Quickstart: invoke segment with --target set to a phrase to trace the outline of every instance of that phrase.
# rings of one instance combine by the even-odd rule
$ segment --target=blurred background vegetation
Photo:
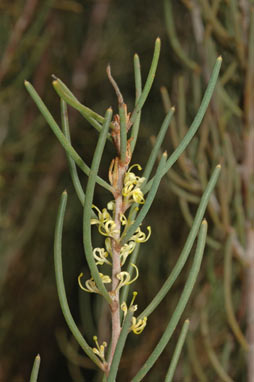
[[[162,51],[155,83],[143,113],[140,134],[133,163],[144,164],[152,144],[151,137],[157,133],[166,109],[172,104],[176,105],[176,117],[164,145],[168,152],[172,150],[188,128],[197,110],[216,56],[221,54],[224,58],[221,80],[199,134],[163,183],[147,221],[152,227],[152,238],[141,249],[141,276],[135,288],[140,291],[137,302],[141,309],[149,302],[172,268],[186,237],[199,200],[213,167],[220,161],[225,169],[209,206],[209,236],[205,258],[195,290],[184,316],[191,318],[191,328],[174,381],[246,381],[246,340],[243,334],[248,326],[249,288],[245,254],[249,248],[249,227],[253,227],[253,170],[249,171],[253,147],[253,117],[254,59],[250,40],[254,30],[249,0],[225,0],[139,1],[107,0],[0,0],[0,145],[1,240],[0,271],[0,381],[24,382],[28,380],[34,356],[39,352],[42,358],[40,381],[97,381],[99,377],[77,347],[65,325],[57,298],[53,267],[53,235],[57,208],[61,192],[66,188],[70,196],[64,235],[64,263],[66,287],[72,311],[89,341],[97,331],[102,337],[107,335],[100,319],[103,309],[99,299],[79,292],[76,280],[81,268],[86,271],[81,238],[82,211],[72,186],[64,153],[24,88],[24,78],[32,83],[55,117],[60,121],[59,100],[51,85],[53,73],[67,84],[80,101],[102,114],[110,104],[116,110],[116,99],[105,72],[108,62],[131,111],[134,101],[133,53],[140,54],[143,78],[147,75],[155,39],[159,35],[162,40]],[[147,328],[139,338],[133,336],[122,361],[123,381],[128,381],[145,360],[157,341],[183,287],[186,274],[184,270],[167,298],[149,320]],[[70,110],[73,144],[88,163],[91,159],[97,134],[76,111]],[[145,381],[161,381],[174,348],[175,336]],[[107,149],[101,176],[106,177],[109,162],[114,154]],[[102,208],[108,200],[98,187],[96,205]]]

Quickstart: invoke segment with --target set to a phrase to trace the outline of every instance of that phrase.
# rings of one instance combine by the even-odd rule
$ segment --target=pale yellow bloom
[[[104,248],[96,248],[93,250],[93,254],[95,261],[96,259],[96,265],[103,265],[105,263],[111,265],[111,262],[107,259],[108,255],[108,251],[107,253]]]
[[[124,185],[122,190],[122,194],[125,198],[125,202],[132,203],[144,204],[145,201],[143,193],[140,188],[142,184],[145,180],[145,178],[136,176],[131,170],[134,167],[138,167],[139,171],[140,170],[142,169],[140,165],[134,163],[126,173],[124,179]]]
[[[92,208],[96,209],[96,210],[98,214],[98,219],[94,218],[92,218],[90,222],[92,224],[90,225],[96,224],[100,225],[105,223],[107,221],[111,219],[112,219],[110,214],[109,213],[105,207],[102,211],[98,210],[100,209],[94,205],[93,204]]]
[[[105,222],[105,223],[98,226],[98,229],[101,234],[101,235],[105,236],[109,236],[113,238],[114,238],[114,236],[119,234],[119,230],[116,228],[116,224],[113,220],[109,220]]]
[[[92,293],[96,293],[100,294],[100,292],[96,285],[95,281],[94,281],[93,277],[92,277],[85,282],[85,285],[86,287],[83,286],[81,282],[81,278],[83,277],[83,273],[80,273],[79,277],[78,278],[78,282],[81,289],[87,292]],[[105,275],[101,273],[99,273],[100,277],[101,278],[103,283],[111,283],[111,278],[107,275]]]
[[[139,273],[138,269],[136,265],[132,263],[131,265],[135,268],[136,273],[135,277],[131,280],[131,276],[130,276],[129,272],[125,271],[123,271],[116,275],[117,279],[118,277],[119,283],[117,287],[116,290],[117,291],[123,286],[128,285],[136,281],[139,275]]]
[[[106,236],[108,236],[114,238],[114,236],[119,234],[119,230],[117,229],[116,228],[116,224],[109,213],[105,207],[101,212],[94,204],[92,208],[95,208],[98,214],[98,218],[92,218],[90,222],[92,226],[93,225],[98,225],[98,229],[101,235]]]
[[[137,321],[136,317],[132,317],[132,325],[130,329],[136,334],[141,334],[145,327],[147,322],[147,317],[145,317],[142,319],[140,319]]]
[[[121,265],[125,265],[124,264],[127,258],[133,251],[135,249],[136,243],[135,241],[129,241],[129,242],[124,244],[121,248],[120,251]]]
[[[148,232],[147,237],[144,232],[141,231],[140,227],[138,227],[134,234],[130,239],[138,243],[143,243],[147,241],[150,238],[151,234],[151,228],[149,225],[147,228]]]
[[[104,341],[102,344],[103,345],[99,345],[97,337],[98,336],[94,336],[93,339],[95,341],[96,347],[92,348],[93,353],[97,355],[104,363],[105,361],[105,349],[107,346],[107,342]]]

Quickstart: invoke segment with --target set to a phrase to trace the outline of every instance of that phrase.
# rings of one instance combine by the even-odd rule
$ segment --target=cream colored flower
[[[139,171],[140,170],[142,169],[140,165],[134,163],[126,173],[124,179],[124,185],[122,191],[122,195],[123,195],[125,199],[125,203],[133,203],[144,204],[145,201],[143,193],[140,188],[145,179],[144,177],[139,177],[134,174],[131,170],[133,167],[138,167]]]
[[[145,327],[147,322],[147,317],[145,317],[142,319],[140,319],[137,321],[136,317],[132,317],[132,325],[130,329],[136,334],[141,334]]]
[[[96,345],[96,347],[92,348],[93,353],[97,355],[102,361],[102,362],[106,362],[105,359],[105,349],[107,346],[107,342],[104,341],[102,344],[103,345],[99,345],[97,336],[94,336],[93,339]]]
[[[103,265],[105,263],[111,265],[111,262],[107,259],[108,255],[108,251],[107,253],[104,248],[96,248],[93,250],[93,254],[95,261],[96,259],[96,265]]]
[[[129,241],[129,242],[123,245],[120,250],[121,266],[124,265],[126,260],[128,256],[132,253],[136,246],[136,242],[134,241]]]
[[[149,225],[147,228],[148,232],[147,237],[144,232],[141,231],[140,227],[138,227],[134,234],[130,239],[138,243],[143,243],[147,241],[150,238],[151,234],[151,228]]]
[[[96,285],[95,281],[94,281],[93,277],[92,277],[85,282],[85,285],[86,287],[83,286],[81,282],[81,278],[83,277],[83,273],[80,273],[79,277],[78,278],[78,282],[81,289],[87,292],[92,293],[96,293],[100,294],[100,292]],[[105,275],[101,273],[99,273],[100,277],[101,278],[103,283],[111,283],[111,278],[107,275]]]
[[[118,277],[119,283],[117,287],[116,290],[117,291],[122,287],[126,285],[128,285],[136,281],[139,275],[139,272],[137,266],[135,264],[131,263],[131,264],[135,269],[136,273],[135,277],[131,280],[131,276],[130,276],[129,272],[125,271],[123,271],[116,275],[117,279]]]
[[[116,224],[109,213],[107,209],[105,208],[101,211],[94,205],[93,204],[93,208],[95,208],[98,214],[98,218],[92,218],[90,222],[92,226],[93,225],[97,225],[99,230],[100,234],[104,236],[108,236],[114,238],[114,236],[119,234],[119,230],[116,228]]]

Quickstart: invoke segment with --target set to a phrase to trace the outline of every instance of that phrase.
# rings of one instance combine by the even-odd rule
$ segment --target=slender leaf
[[[62,258],[62,238],[63,224],[66,206],[67,200],[67,193],[65,190],[62,194],[58,211],[55,231],[54,250],[54,260],[55,270],[57,289],[60,305],[65,319],[68,326],[74,337],[87,355],[98,367],[102,368],[102,364],[93,352],[91,348],[88,344],[83,337],[76,324],[71,314],[67,299],[64,283],[63,273]]]
[[[42,114],[59,141],[65,150],[71,157],[83,172],[87,175],[89,175],[90,171],[89,167],[85,163],[79,155],[74,149],[68,141],[62,132],[60,128],[49,111],[44,103],[36,91],[31,84],[27,81],[24,82],[25,86],[31,96]],[[111,192],[113,190],[109,184],[99,177],[97,177],[97,183],[106,189]]]
[[[30,382],[37,382],[41,359],[39,353],[35,358],[31,374],[30,378]]]
[[[136,53],[134,56],[134,68],[135,84],[136,92],[135,105],[137,105],[137,103],[141,94],[142,90],[142,80],[141,73],[139,56]],[[141,114],[141,110],[137,115],[137,116],[133,125],[131,129],[131,151],[134,152],[135,147],[139,130],[140,124]]]
[[[66,152],[72,181],[77,195],[82,205],[84,205],[85,198],[85,194],[83,190],[82,186],[80,182],[75,162],[71,157],[68,152]],[[62,127],[64,134],[66,138],[69,142],[71,145],[71,141],[69,127],[68,114],[67,107],[65,101],[61,99],[61,113]]]
[[[110,107],[106,112],[102,130],[101,130],[93,158],[90,172],[87,185],[83,216],[83,241],[84,249],[87,261],[93,278],[100,292],[110,304],[111,302],[111,298],[103,283],[99,274],[93,254],[91,235],[91,223],[90,225],[92,210],[91,212],[91,208],[93,201],[94,192],[98,170],[105,145],[107,137],[108,131],[112,116],[112,110]]]
[[[188,277],[183,290],[173,314],[160,340],[151,354],[148,358],[145,363],[132,380],[132,382],[140,382],[151,368],[159,357],[164,349],[168,343],[180,319],[190,297],[192,291],[199,272],[204,251],[206,239],[207,229],[207,222],[204,220],[202,223],[199,234],[197,246],[192,266]]]
[[[146,178],[146,182],[149,178],[152,170],[157,157],[161,146],[171,121],[175,109],[176,108],[172,107],[167,114],[162,124],[154,145],[146,165],[144,172],[142,176]]]
[[[160,52],[161,43],[160,38],[157,38],[155,42],[154,54],[153,57],[151,65],[146,82],[144,88],[132,113],[130,121],[135,124],[136,119],[142,108],[147,98],[154,80],[155,75],[158,63]]]
[[[62,99],[68,104],[78,111],[79,111],[82,116],[99,132],[101,131],[104,118],[86,106],[80,103],[77,99],[64,83],[58,78],[54,77],[57,78],[52,82],[53,86],[60,98],[61,99]],[[107,138],[111,141],[112,140],[110,135],[109,133]],[[111,127],[114,128],[113,124]]]
[[[221,170],[221,166],[219,164],[215,169],[201,198],[200,203],[195,216],[192,227],[189,233],[188,237],[186,241],[183,249],[172,271],[160,290],[156,295],[151,302],[139,316],[138,319],[147,316],[147,317],[153,312],[163,299],[169,291],[183,268],[187,260],[196,237],[202,220],[208,203],[212,192],[215,186],[219,176]]]
[[[172,359],[170,363],[170,365],[166,375],[165,382],[171,382],[173,379],[176,367],[185,341],[186,336],[188,332],[190,322],[188,321],[190,320],[186,320],[183,326],[176,345]]]
[[[183,139],[178,146],[170,156],[167,161],[164,174],[166,174],[186,148],[196,133],[201,123],[205,113],[207,109],[213,93],[219,73],[222,61],[222,57],[218,57],[206,90],[202,101],[199,109],[187,133]],[[145,194],[150,188],[152,184],[153,178],[145,186],[143,190]]]

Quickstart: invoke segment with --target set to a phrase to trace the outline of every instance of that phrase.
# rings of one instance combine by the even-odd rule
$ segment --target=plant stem
[[[123,163],[119,160],[117,161],[118,171],[117,185],[113,193],[115,198],[115,213],[114,217],[116,228],[118,232],[111,241],[112,251],[112,291],[111,295],[112,299],[112,303],[110,304],[111,312],[112,331],[111,344],[111,348],[108,362],[109,370],[113,358],[118,340],[121,332],[120,312],[119,305],[120,307],[119,291],[117,288],[119,281],[117,275],[121,272],[120,253],[121,246],[120,242],[121,230],[121,215],[124,211],[122,192],[124,178],[128,165]]]

